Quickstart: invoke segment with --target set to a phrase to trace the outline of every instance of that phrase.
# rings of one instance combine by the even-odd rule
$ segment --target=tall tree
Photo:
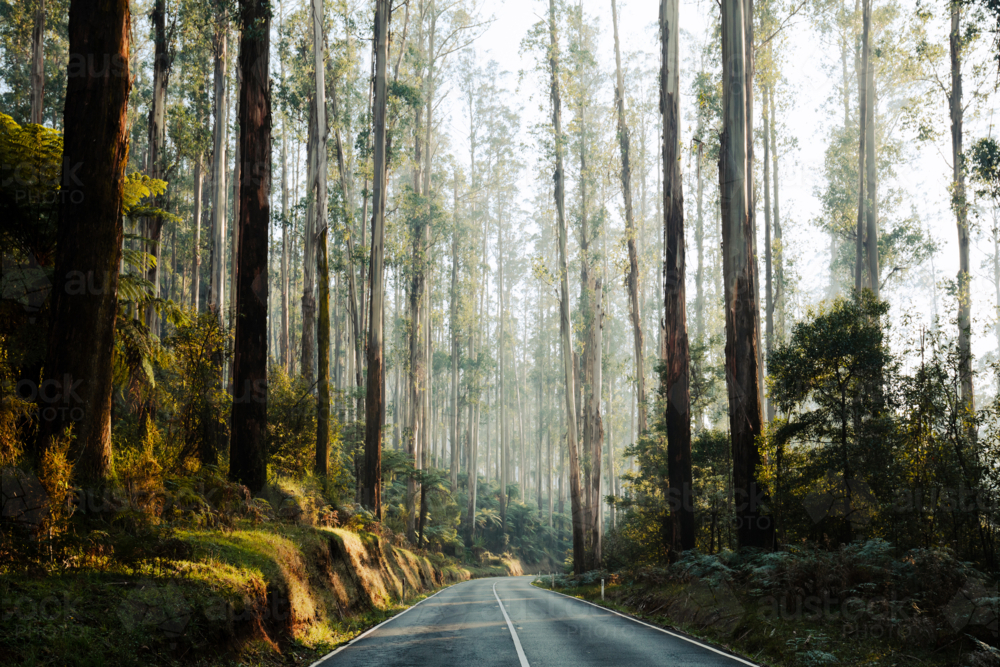
[[[327,155],[328,135],[325,90],[325,41],[323,0],[312,0],[313,42],[317,135],[318,140],[316,173],[315,190],[317,230],[318,318],[318,333],[317,337],[318,357],[316,473],[322,475],[327,475],[329,466],[330,365],[329,360],[330,334],[329,299],[329,274],[327,256],[328,224],[327,207],[327,180],[328,174]]]
[[[213,76],[214,108],[212,183],[213,194],[212,229],[211,271],[208,304],[209,309],[216,314],[220,325],[224,323],[223,316],[225,273],[226,208],[227,204],[226,185],[227,108],[226,91],[226,78],[228,27],[228,14],[225,5],[219,0],[216,10],[213,43],[214,72]],[[221,380],[221,359],[218,365]]]
[[[192,262],[191,305],[195,313],[200,313],[200,278],[201,256],[200,250],[201,240],[201,227],[203,192],[203,155],[196,157],[194,172],[194,206],[193,219],[194,235],[192,249]]]
[[[764,488],[757,478],[757,468],[760,461],[757,440],[762,431],[763,418],[760,388],[758,281],[754,243],[752,168],[752,65],[753,59],[752,0],[722,0],[723,119],[719,162],[726,334],[726,374],[729,403],[730,434],[733,456],[733,484],[736,501],[737,536],[741,547],[770,547],[773,530],[769,517],[763,514]]]
[[[169,47],[169,38],[166,27],[166,0],[155,0],[150,15],[154,30],[154,50],[152,103],[148,121],[148,160],[147,171],[152,178],[163,179],[166,173],[165,155],[166,131],[166,96],[172,58]],[[161,240],[164,218],[156,216],[145,219],[144,236],[149,240],[147,252],[156,259],[147,267],[146,278],[151,284],[154,297],[160,297],[159,280],[160,276]],[[154,303],[149,303],[146,308],[145,317],[145,324],[154,333],[158,333],[158,322]],[[157,202],[158,208],[163,208],[163,200]]]
[[[617,124],[621,154],[621,178],[625,211],[626,234],[629,262],[629,269],[626,279],[626,288],[628,292],[633,333],[634,361],[637,390],[639,428],[640,434],[646,430],[644,358],[644,340],[639,292],[639,273],[637,243],[637,232],[633,212],[631,186],[630,140],[625,114],[624,95],[624,84],[619,43],[617,10],[615,0],[612,0],[612,11],[616,66],[615,100],[617,112]]]
[[[678,151],[680,145],[679,88],[679,0],[661,0],[660,10],[661,66],[661,110],[663,125],[662,162],[663,168],[664,254],[664,298],[665,352],[662,391],[666,399],[666,425],[671,527],[670,547],[672,556],[695,547],[695,539],[690,428],[690,361],[686,313],[685,252],[682,181]]]
[[[959,370],[961,398],[971,416],[975,410],[973,384],[971,338],[972,332],[971,303],[970,244],[963,149],[963,122],[964,118],[962,61],[965,37],[962,30],[962,4],[957,0],[950,0],[950,21],[949,46],[951,77],[951,90],[948,96],[952,146],[952,208],[957,222],[959,247],[958,298],[958,326]]]
[[[381,445],[385,416],[384,398],[385,392],[383,350],[384,256],[386,177],[386,108],[387,96],[386,67],[388,56],[388,33],[391,8],[389,0],[376,0],[374,27],[375,67],[373,122],[374,135],[373,154],[374,167],[372,209],[372,240],[370,264],[370,306],[368,346],[364,482],[361,495],[362,504],[371,510],[377,519],[381,519]]]
[[[268,290],[267,269],[271,174],[271,110],[269,84],[270,6],[268,0],[240,0],[241,32],[239,62],[241,73],[239,97],[240,154],[243,164],[241,169],[238,266],[235,297],[237,304],[233,373],[234,393],[230,450],[230,478],[247,486],[252,493],[260,492],[266,482],[267,464],[266,432],[267,416],[267,318]]]
[[[32,38],[31,93],[30,123],[42,124],[43,119],[44,73],[44,47],[46,12],[45,7],[45,0],[36,0]]]
[[[80,168],[64,170],[58,218],[49,340],[42,386],[59,387],[56,417],[39,421],[39,460],[68,427],[73,427],[76,467],[81,479],[106,480],[111,473],[112,364],[118,303],[117,293],[123,238],[122,207],[128,150],[127,105],[131,81],[129,67],[131,23],[128,1],[71,0],[69,11],[69,64],[64,119],[63,151]],[[103,62],[108,58],[109,68],[94,68],[90,63]],[[68,289],[83,279],[89,289]]]
[[[563,159],[558,38],[555,0],[549,0],[549,41],[548,58],[551,77],[550,92],[554,135],[555,169],[553,177],[555,185],[554,195],[556,205],[558,234],[560,287],[560,326],[565,388],[565,402],[567,422],[567,445],[570,461],[570,482],[572,517],[574,570],[578,575],[584,571],[586,560],[584,537],[586,519],[581,497],[579,453],[577,447],[577,429],[575,395],[576,375],[571,334],[572,324],[569,295],[567,251],[567,226],[565,214],[565,176]]]
[[[450,472],[449,476],[450,488],[454,493],[458,487],[459,457],[459,365],[460,343],[459,310],[459,262],[458,258],[459,248],[459,172],[456,166],[453,178],[453,222],[451,240],[451,282],[449,294],[450,302],[449,329],[451,344],[450,352],[451,374],[450,455]]]

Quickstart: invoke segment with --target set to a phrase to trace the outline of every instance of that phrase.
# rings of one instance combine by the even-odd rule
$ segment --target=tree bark
[[[868,202],[866,192],[867,181],[865,168],[867,157],[866,144],[867,140],[868,106],[866,101],[868,89],[867,82],[867,72],[869,68],[870,52],[870,0],[863,0],[863,27],[861,47],[861,57],[857,73],[858,79],[859,103],[859,177],[858,212],[856,233],[855,290],[859,293],[866,287],[871,288],[870,277],[865,259],[867,227],[867,214]]]
[[[723,86],[723,129],[720,139],[720,183],[726,328],[726,367],[733,462],[733,484],[736,501],[737,536],[741,547],[771,547],[773,530],[769,517],[762,513],[766,494],[755,473],[760,460],[756,439],[762,431],[763,418],[759,385],[759,324],[752,202],[752,102],[748,99],[752,90],[752,32],[749,25],[753,7],[750,0],[722,0],[722,34]]]
[[[458,318],[459,305],[458,264],[459,207],[458,198],[458,172],[456,168],[453,183],[453,225],[451,243],[451,278],[449,323],[451,338],[451,392],[450,441],[451,445],[449,482],[451,491],[456,493],[458,486],[459,454],[459,376],[458,372],[460,347],[459,337],[460,333]]]
[[[282,179],[281,183],[282,193],[282,243],[281,266],[281,365],[287,373],[291,373],[291,344],[289,327],[290,310],[289,305],[290,277],[289,273],[290,263],[290,236],[292,232],[292,227],[289,217],[289,205],[287,148],[288,143],[287,130],[287,118],[283,117],[282,122]]]
[[[783,256],[783,239],[780,212],[779,179],[779,155],[777,140],[776,120],[777,110],[774,97],[776,84],[772,84],[768,89],[770,113],[769,126],[773,189],[772,195],[773,207],[773,234],[774,290],[773,296],[777,318],[775,325],[775,339],[780,342],[784,339],[785,323]]]
[[[963,129],[964,111],[962,102],[963,96],[962,60],[963,44],[961,20],[961,4],[956,0],[950,2],[951,23],[950,36],[951,91],[949,97],[949,106],[951,125],[953,173],[952,206],[957,221],[959,247],[958,300],[958,324],[959,370],[961,397],[969,417],[974,416],[975,406],[973,383],[971,339],[971,303],[970,240],[963,159]]]
[[[235,297],[238,315],[235,324],[235,342],[233,362],[233,382],[234,392],[230,449],[230,478],[247,486],[251,493],[258,493],[266,483],[267,467],[266,431],[267,417],[267,367],[268,231],[270,221],[271,151],[271,112],[269,82],[270,11],[266,0],[241,0],[240,7],[242,25],[239,60],[241,75],[239,99],[240,154],[243,166],[239,183],[240,201],[238,266]]]
[[[663,163],[664,259],[665,358],[662,390],[666,399],[666,419],[668,470],[671,505],[670,557],[676,558],[679,552],[694,549],[695,543],[690,427],[690,363],[686,313],[686,276],[682,181],[678,151],[680,145],[679,88],[679,0],[661,0],[660,11],[661,55],[661,111],[663,123],[662,159]]]
[[[316,133],[316,101],[314,93],[310,100],[310,114],[307,145],[307,192],[310,196],[307,208],[303,236],[303,288],[301,300],[301,313],[302,323],[300,356],[300,373],[311,391],[314,379],[313,372],[316,327],[315,318],[316,311],[315,286],[317,224],[316,215],[317,203],[314,190],[316,176],[319,139]]]
[[[770,149],[769,100],[768,91],[769,85],[765,84],[762,93],[763,146],[764,152],[762,164],[764,187],[765,239],[765,325],[766,349],[768,364],[773,350],[774,342],[774,304],[773,281],[772,225],[770,179]],[[767,421],[771,422],[775,416],[774,402],[768,398],[766,402]]]
[[[374,136],[373,152],[374,180],[372,211],[372,240],[370,262],[370,306],[368,343],[364,482],[361,498],[363,505],[371,510],[377,519],[381,521],[381,454],[382,434],[385,418],[385,389],[383,351],[384,255],[386,181],[386,103],[387,99],[386,70],[390,8],[390,0],[377,0],[374,27],[375,64],[374,103],[373,114]]]
[[[216,25],[213,40],[214,74],[213,81],[214,93],[213,162],[212,168],[213,198],[211,272],[208,306],[217,316],[220,326],[224,325],[222,310],[224,302],[224,294],[226,219],[227,198],[226,191],[226,166],[227,126],[226,73],[228,18],[225,9],[220,6],[216,18]],[[219,369],[221,381],[221,363]]]
[[[44,69],[44,44],[46,15],[45,0],[36,0],[32,38],[31,91],[30,123],[43,124]]]
[[[152,103],[148,120],[148,173],[152,178],[161,179],[165,178],[166,169],[163,152],[166,139],[166,97],[170,65],[165,20],[166,5],[164,0],[155,0],[150,16],[154,31],[154,54],[152,92]],[[157,259],[146,270],[146,279],[152,284],[153,297],[160,297],[159,276],[159,262],[161,255],[161,242],[163,219],[159,216],[145,219],[145,235],[148,240],[147,251]],[[159,335],[159,322],[154,304],[150,303],[146,308],[144,319],[146,325],[152,334]],[[162,209],[164,205],[163,195],[156,196],[156,206]]]
[[[203,171],[202,166],[203,156],[199,155],[196,160],[194,172],[194,212],[193,216],[194,230],[191,293],[191,305],[196,314],[200,312],[200,272],[201,258],[200,254],[201,236],[202,203],[203,195]]]
[[[560,325],[564,374],[567,423],[567,446],[570,462],[570,485],[572,512],[574,571],[578,574],[582,573],[586,562],[584,539],[586,521],[581,495],[579,453],[577,447],[577,422],[575,394],[576,379],[571,334],[572,324],[568,283],[567,238],[564,197],[565,186],[562,141],[561,106],[559,84],[559,57],[557,36],[555,0],[549,0],[549,29],[550,41],[548,57],[551,77],[551,95],[556,165],[554,173],[555,195],[559,241],[560,303]]]
[[[324,13],[323,0],[311,0],[316,107],[317,164],[315,188],[316,204],[318,296],[317,347],[318,356],[316,473],[325,477],[329,469],[329,457],[330,371],[329,367],[330,329],[329,306],[329,275],[327,255],[328,224],[327,207],[327,179],[328,175],[327,148],[328,141],[325,74],[325,34],[323,22]]]
[[[122,200],[128,152],[127,106],[130,87],[129,54],[131,27],[129,5],[126,1],[71,0],[69,11],[68,37],[70,57],[64,113],[64,155],[81,168],[64,170],[58,219],[48,350],[41,387],[54,387],[39,404],[39,411],[53,410],[53,417],[39,420],[37,461],[70,426],[75,440],[71,454],[79,480],[105,482],[111,474],[112,363],[117,312],[117,291],[123,239]],[[93,68],[93,62],[108,62],[107,68]]]
[[[875,101],[876,95],[874,75],[874,66],[870,42],[866,47],[866,69],[865,80],[866,94],[865,98],[866,110],[866,140],[865,144],[866,156],[865,164],[867,181],[866,196],[866,252],[868,276],[867,280],[876,299],[880,296],[880,277],[878,247],[878,234],[877,213],[878,209],[876,147],[875,128],[876,124],[875,109]],[[872,0],[865,0],[869,25],[871,20],[871,8]],[[871,38],[869,26],[869,43]]]
[[[626,288],[629,297],[630,317],[633,327],[633,335],[635,370],[639,411],[639,428],[641,433],[646,430],[644,360],[643,356],[644,340],[639,293],[639,276],[636,228],[633,211],[631,189],[630,138],[625,115],[624,98],[624,85],[618,33],[618,18],[615,0],[611,0],[616,66],[615,102],[617,111],[617,121],[618,135],[621,154],[621,180],[625,210],[626,234],[629,262],[629,270],[626,276]]]

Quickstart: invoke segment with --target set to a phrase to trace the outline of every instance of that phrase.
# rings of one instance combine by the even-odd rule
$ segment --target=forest
[[[993,134],[1000,81],[1000,4],[995,0],[504,0],[0,0],[0,665],[346,664],[368,631],[428,597],[490,578],[512,660],[553,665],[522,641],[501,596],[509,576],[595,603],[749,665],[1000,665],[1000,138]],[[575,664],[626,664],[625,655]]]

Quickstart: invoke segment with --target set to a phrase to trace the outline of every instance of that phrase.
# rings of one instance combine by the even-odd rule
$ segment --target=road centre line
[[[496,582],[493,585],[493,592],[498,602],[512,637],[520,663],[521,667],[530,667],[525,655],[514,627],[496,590]]]

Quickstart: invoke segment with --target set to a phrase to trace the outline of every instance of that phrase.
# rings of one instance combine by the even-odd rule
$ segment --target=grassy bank
[[[310,513],[301,511],[307,500],[279,493],[277,499],[254,501],[259,512],[226,515],[223,521],[180,521],[158,526],[127,526],[127,512],[117,512],[105,530],[91,528],[46,560],[44,548],[32,567],[0,572],[0,664],[33,666],[264,665],[306,664],[444,586],[475,577],[520,574],[519,562],[497,557],[466,565],[439,554],[413,551],[402,546],[403,540],[372,525],[360,527],[350,520],[345,526],[319,525]]]

